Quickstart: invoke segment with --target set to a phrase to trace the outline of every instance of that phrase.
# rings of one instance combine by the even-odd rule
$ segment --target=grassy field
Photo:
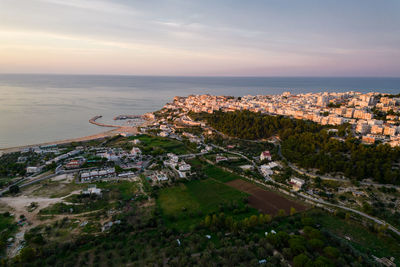
[[[166,138],[153,136],[145,135],[141,135],[129,138],[131,140],[138,139],[142,142],[139,146],[147,147],[155,149],[159,148],[168,152],[176,154],[186,154],[191,152],[183,143],[179,141]]]
[[[99,182],[95,184],[98,188],[110,190],[110,191],[113,195],[112,197],[113,199],[124,200],[128,200],[132,198],[137,191],[138,189],[138,183],[136,182],[123,181],[120,181],[116,182]]]
[[[212,165],[208,165],[205,169],[204,171],[207,176],[209,177],[225,183],[226,182],[233,181],[231,180],[241,179],[241,176],[222,170],[222,169]]]
[[[127,201],[134,197],[138,189],[138,184],[134,182],[122,181],[117,182],[100,182],[96,183],[97,187],[102,189],[102,196],[97,198],[83,197],[79,194],[75,195],[72,195],[65,199],[65,201],[74,203],[75,204],[56,203],[40,211],[41,216],[42,215],[65,214],[69,213],[76,214],[87,212],[91,212],[95,211],[108,209],[114,207],[118,201],[122,200]],[[85,185],[86,188],[89,185]]]
[[[208,180],[197,181],[193,181],[173,187],[165,188],[160,191],[157,202],[168,224],[179,229],[185,229],[197,223],[204,218],[206,214],[217,212],[220,212],[221,207],[224,206],[234,205],[238,212],[236,213],[246,213],[246,215],[255,214],[257,210],[251,209],[246,209],[244,200],[247,199],[248,195],[213,179],[206,179]],[[232,214],[232,210],[223,209],[224,214]]]
[[[71,192],[84,188],[85,186],[80,184],[76,184],[72,182],[70,183],[64,183],[57,181],[53,181],[47,180],[40,183],[41,186],[34,190],[31,194],[32,196],[41,197],[46,197],[55,198],[64,197],[70,194]]]

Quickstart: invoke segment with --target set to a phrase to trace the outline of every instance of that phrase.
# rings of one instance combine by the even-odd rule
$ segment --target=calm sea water
[[[0,75],[0,148],[39,143],[94,134],[106,130],[88,123],[89,119],[96,115],[103,115],[106,122],[111,122],[113,117],[122,114],[141,114],[159,109],[176,95],[202,94],[207,93],[219,95],[229,95],[240,96],[250,94],[274,94],[290,91],[294,93],[329,91],[345,91],[354,90],[363,92],[376,91],[387,93],[400,93],[400,78],[310,78],[234,77],[170,77],[114,76],[46,75]]]

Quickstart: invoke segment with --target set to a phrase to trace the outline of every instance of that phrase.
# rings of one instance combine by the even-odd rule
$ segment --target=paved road
[[[198,156],[204,155],[210,153],[208,152],[201,152],[199,153],[186,154],[182,155],[177,155],[179,159],[180,158],[188,158]]]
[[[306,195],[302,193],[297,194],[304,198],[317,203],[328,206],[339,208],[358,214],[375,222],[381,225],[387,225],[389,229],[396,233],[396,234],[400,236],[400,231],[391,225],[382,220],[379,219],[357,210],[343,206],[330,203],[323,200],[317,199]]]
[[[9,191],[10,187],[15,186],[13,185],[17,185],[33,178],[35,177],[32,175],[21,179],[20,179],[12,184],[8,186],[0,191],[0,196],[2,196],[2,194],[8,191]]]
[[[395,233],[400,236],[400,231],[396,228],[384,221],[375,217],[369,215],[360,211],[344,206],[334,204],[318,199],[313,198],[302,193],[297,194],[304,198],[313,202],[318,203],[322,205],[334,207],[349,211],[371,220],[380,225],[384,225],[389,227],[387,228],[391,230]],[[221,147],[214,145],[213,146],[227,152],[241,156],[249,161],[253,163],[254,166],[257,166],[254,161],[251,160],[245,156],[239,153],[235,152],[228,151],[225,149]],[[250,180],[259,184],[264,185],[262,182],[255,179],[250,179]],[[280,145],[279,147],[279,154],[280,152]],[[275,181],[271,180],[271,181],[275,183]],[[371,184],[374,185],[378,185],[376,184]],[[293,167],[289,165],[289,166],[293,168]],[[338,179],[342,181],[344,180]],[[283,155],[282,158],[284,158]],[[321,179],[323,179],[322,176]]]
[[[36,179],[31,179],[35,177],[34,176],[30,176],[20,180],[17,182],[7,187],[0,191],[0,197],[5,193],[9,191],[9,188],[13,185],[19,184],[20,189],[21,188],[44,180],[49,179],[62,174],[65,174],[77,172],[85,169],[75,169],[73,170],[63,170],[57,173],[44,176],[40,178]],[[22,182],[23,184],[20,183]]]
[[[257,166],[255,162],[254,161],[250,159],[246,156],[240,153],[236,152],[230,151],[222,147],[212,144],[210,145],[221,150],[228,153],[237,155],[243,158],[252,163],[252,165],[256,167]]]

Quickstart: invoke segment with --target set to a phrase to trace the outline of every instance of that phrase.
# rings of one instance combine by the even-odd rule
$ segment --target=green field
[[[157,148],[165,151],[168,152],[176,154],[186,154],[192,152],[183,143],[179,141],[161,137],[155,136],[144,135],[141,135],[137,136],[128,138],[131,140],[138,139],[142,142],[139,146],[140,147],[148,148],[157,149]]]
[[[74,191],[77,190],[84,188],[84,185],[80,184],[76,184],[72,182],[70,183],[65,183],[58,181],[45,180],[40,183],[40,187],[37,188],[31,193],[33,196],[42,197],[58,198],[67,196],[68,195]],[[31,186],[35,186],[37,185],[33,185]],[[27,189],[26,187],[25,190]]]
[[[226,214],[232,214],[235,208],[237,213],[249,215],[257,212],[251,208],[246,208],[245,200],[248,196],[247,194],[225,185],[217,180],[210,179],[199,181],[193,181],[176,186],[162,189],[159,194],[157,202],[162,211],[164,217],[169,225],[180,228],[186,228],[203,219],[206,214],[223,211]]]
[[[134,197],[135,193],[137,193],[138,187],[138,183],[136,182],[123,181],[120,181],[116,182],[97,182],[96,185],[99,188],[103,189],[110,190],[110,193],[112,193],[112,199],[123,200],[128,200]]]
[[[227,182],[238,179],[241,179],[241,176],[222,170],[222,169],[212,165],[208,165],[205,169],[204,171],[207,176],[211,178],[215,179],[224,183]]]

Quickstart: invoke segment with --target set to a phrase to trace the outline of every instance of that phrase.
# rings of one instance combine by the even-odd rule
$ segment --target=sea
[[[263,94],[279,94],[286,91],[293,93],[322,92],[322,91],[337,92],[352,91],[367,92],[371,91],[396,94],[400,93],[400,78],[304,77],[189,77],[133,76],[81,75],[54,75],[0,74],[0,148],[5,148],[53,141],[90,135],[102,132],[108,129],[90,124],[87,120],[98,115],[103,115],[101,122],[114,123],[113,118],[119,115],[138,115],[160,109],[175,96],[186,96],[192,94],[204,94],[237,96]]]

